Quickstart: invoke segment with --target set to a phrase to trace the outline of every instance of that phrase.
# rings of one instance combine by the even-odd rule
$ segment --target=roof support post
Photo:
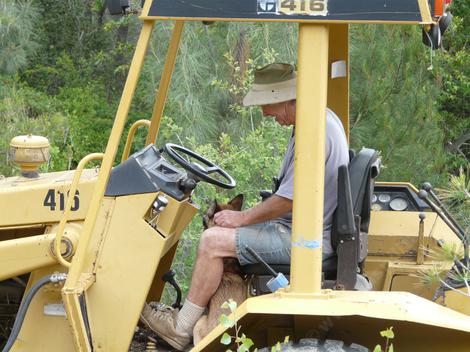
[[[299,30],[298,53],[297,104],[295,137],[296,139],[295,156],[293,216],[291,275],[291,291],[297,293],[320,293],[321,287],[322,256],[323,212],[324,186],[325,148],[325,128],[328,78],[328,65],[329,27],[325,24],[302,24]]]
[[[172,37],[169,46],[165,64],[160,83],[152,114],[151,123],[146,140],[146,145],[155,143],[164,109],[167,97],[168,90],[171,80],[182,34],[184,25],[184,21],[178,20],[180,21],[175,21]]]
[[[349,24],[330,24],[329,29],[329,66],[330,72],[328,80],[328,95],[327,106],[335,112],[341,120],[349,142],[349,54]],[[343,77],[343,72],[337,72],[341,71],[342,67],[333,69],[334,62],[336,65],[343,66],[342,62],[346,63],[344,66],[345,72]]]

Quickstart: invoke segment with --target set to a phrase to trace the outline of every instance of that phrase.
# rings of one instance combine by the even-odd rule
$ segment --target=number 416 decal
[[[60,211],[64,211],[65,207],[66,199],[69,195],[69,192],[65,193],[60,191],[56,191],[55,189],[49,189],[46,194],[43,204],[45,207],[49,207],[51,211],[56,210],[57,205]],[[74,196],[73,203],[71,210],[76,212],[79,208],[79,191],[77,190]]]

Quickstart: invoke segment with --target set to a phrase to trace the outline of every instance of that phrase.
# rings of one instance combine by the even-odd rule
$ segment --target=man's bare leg
[[[214,227],[207,230],[202,234],[193,271],[189,292],[187,298],[176,319],[176,330],[182,333],[192,335],[192,331],[196,323],[202,314],[210,299],[216,291],[221,281],[223,273],[223,257],[236,257],[235,238],[235,229],[218,227]]]
[[[205,231],[201,237],[195,264],[194,267],[189,291],[187,299],[198,306],[205,307],[219,286],[223,273],[223,257],[232,257],[236,258],[235,235],[235,229],[218,227],[214,227]]]

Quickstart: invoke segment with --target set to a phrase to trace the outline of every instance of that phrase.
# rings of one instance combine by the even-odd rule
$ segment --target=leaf
[[[378,345],[374,348],[373,352],[382,352],[382,349],[380,345]]]
[[[385,337],[389,339],[393,339],[394,338],[393,327],[391,327],[385,330],[380,332],[380,335],[383,337]]]
[[[290,336],[289,338],[289,336],[285,336],[284,342],[282,343],[287,344],[289,341]]]
[[[394,352],[394,349],[393,344],[390,344],[388,352]]]
[[[230,335],[226,332],[222,335],[222,336],[220,340],[220,344],[221,343],[224,345],[228,345],[230,344],[232,339]]]
[[[249,352],[249,349],[243,344],[242,344],[238,346],[237,351],[238,352]]]
[[[234,326],[235,325],[235,321],[229,318],[227,315],[223,314],[219,317],[219,320],[220,324],[226,328],[230,328]]]
[[[248,349],[255,344],[254,343],[252,340],[253,339],[247,338],[246,337],[242,339],[242,341],[243,345],[247,347],[247,349]]]
[[[228,304],[230,311],[233,312],[236,310],[237,306],[237,304],[233,299],[229,299]]]

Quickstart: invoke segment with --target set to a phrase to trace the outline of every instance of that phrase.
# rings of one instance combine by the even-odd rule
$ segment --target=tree
[[[23,1],[0,0],[0,75],[13,75],[21,68],[27,65],[30,57],[37,51],[38,45],[35,40],[36,39],[34,29],[38,12],[37,8],[31,0]]]

